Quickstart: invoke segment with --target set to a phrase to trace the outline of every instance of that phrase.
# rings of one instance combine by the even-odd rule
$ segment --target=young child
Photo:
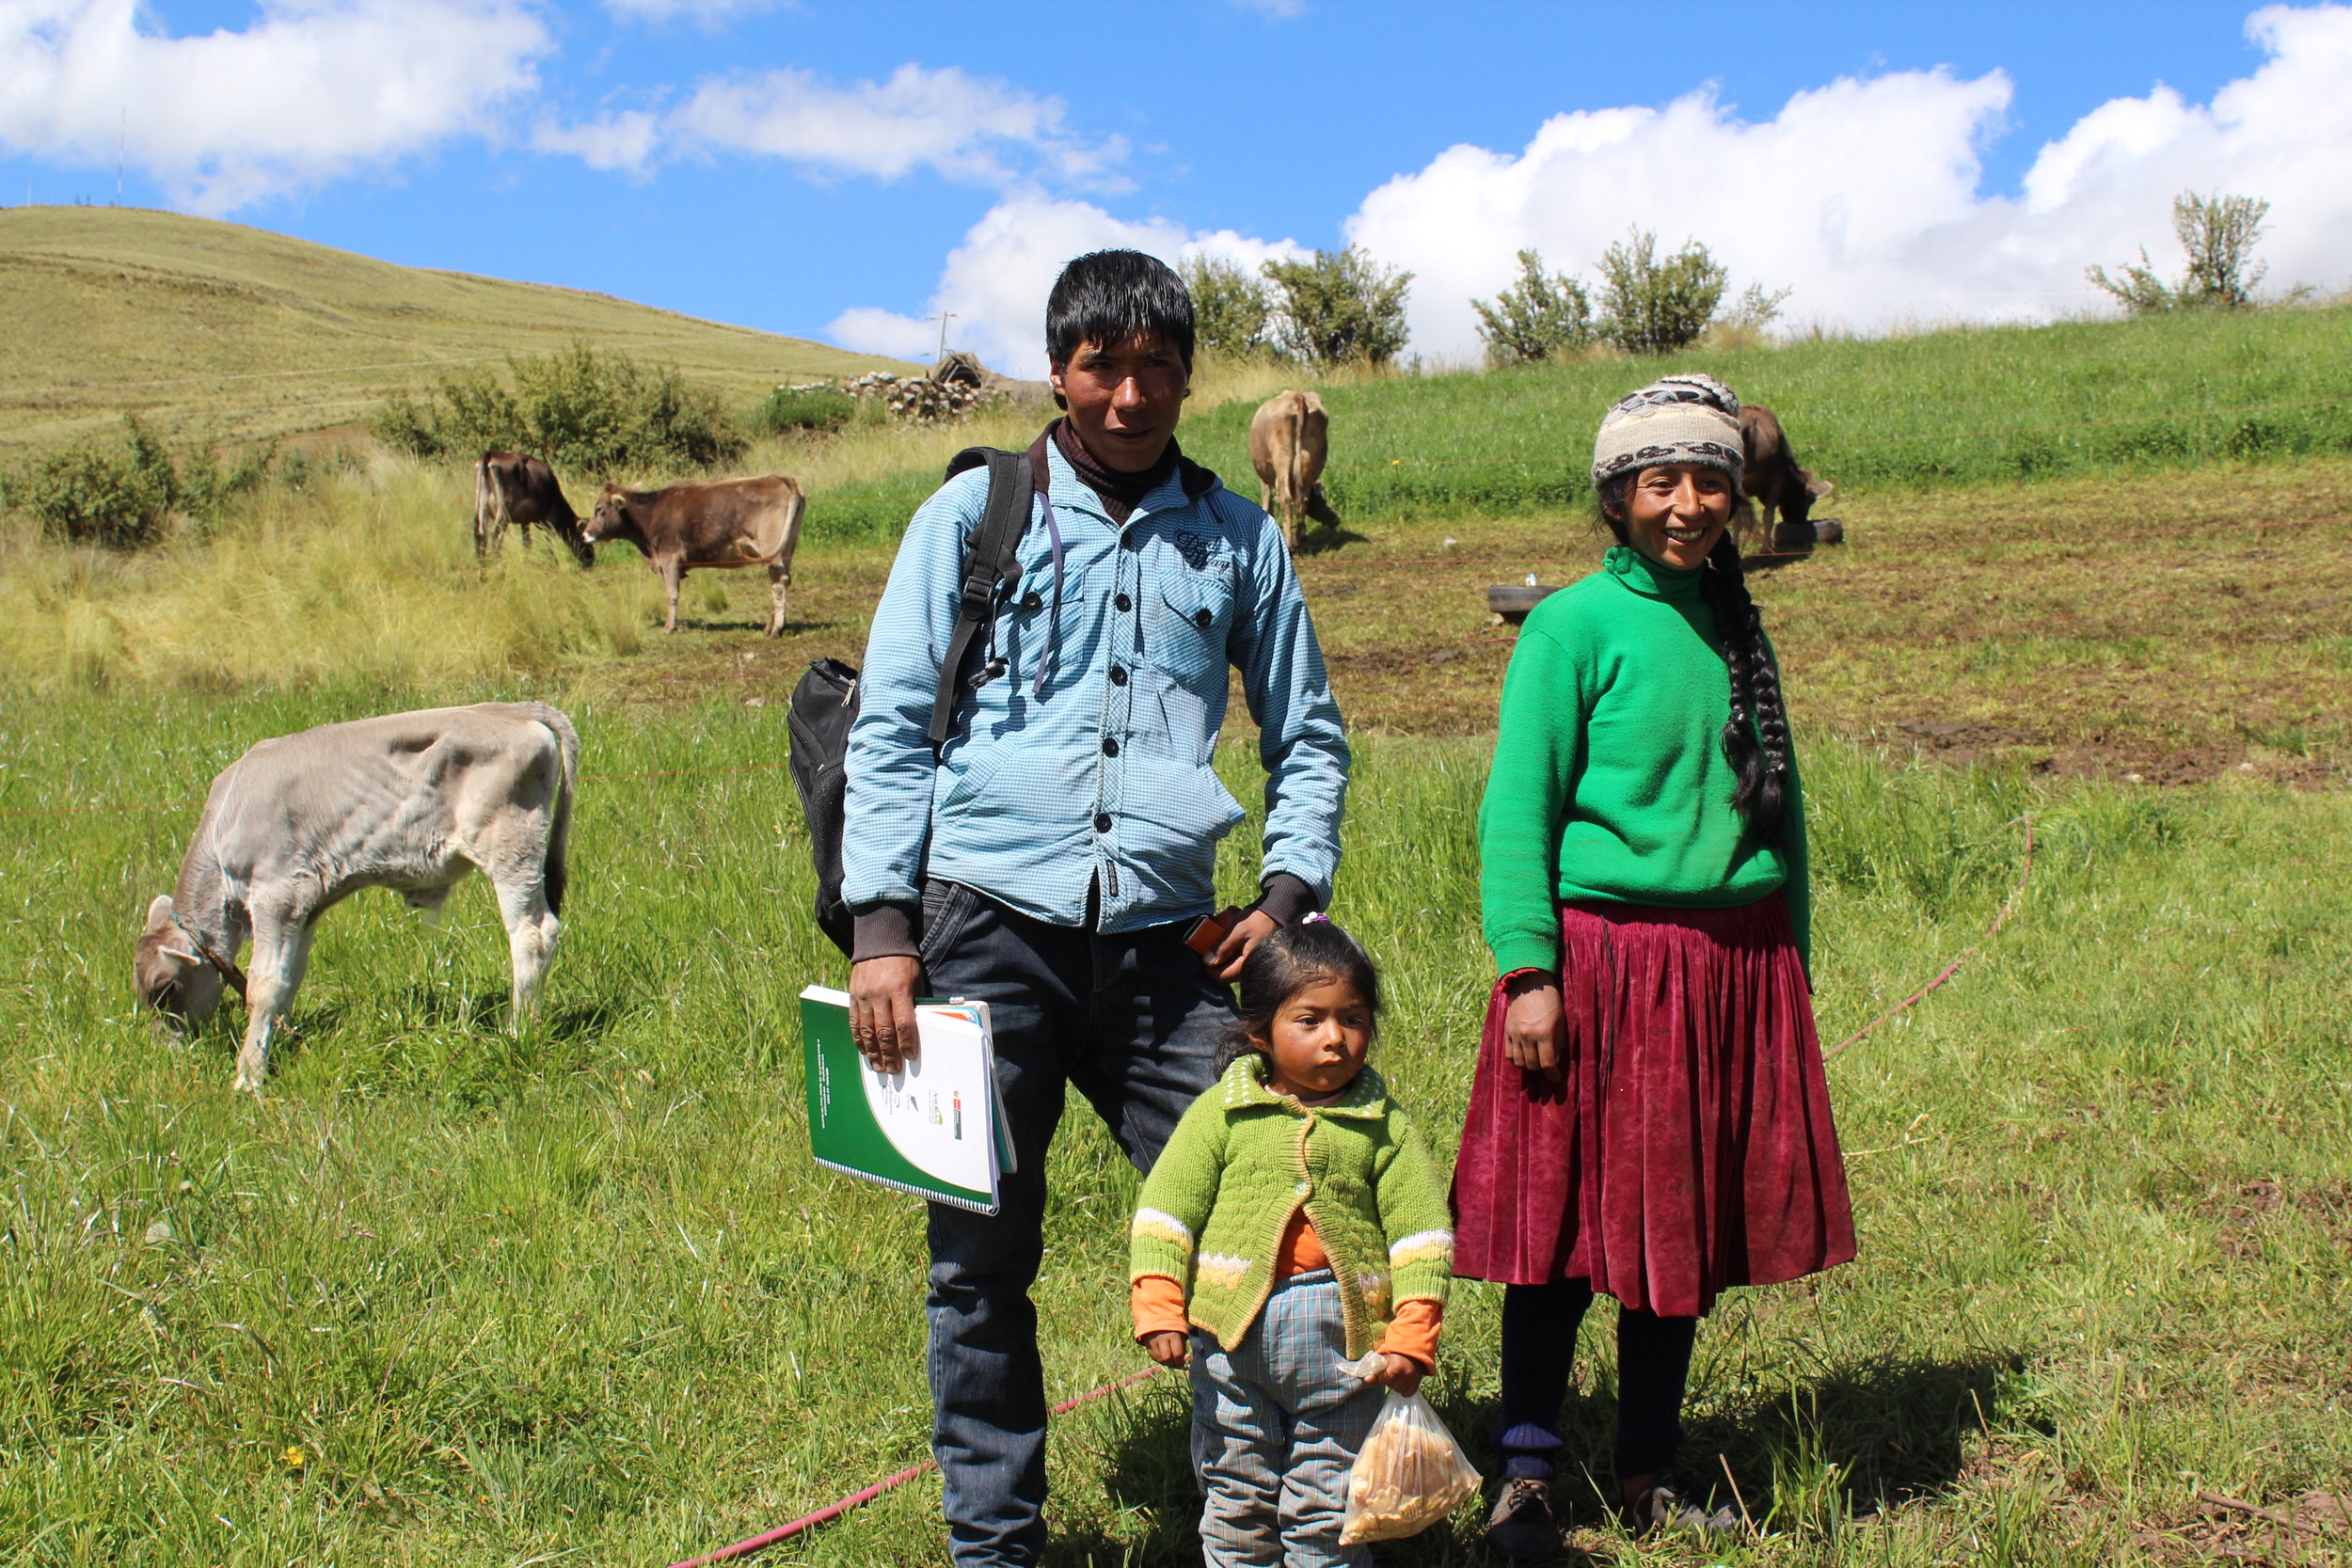
[[[1215,1568],[1368,1563],[1368,1548],[1339,1545],[1350,1467],[1378,1412],[1383,1386],[1409,1397],[1433,1367],[1454,1243],[1446,1193],[1417,1131],[1366,1061],[1379,1007],[1377,976],[1364,950],[1328,919],[1312,916],[1265,938],[1238,975],[1239,1021],[1218,1082],[1189,1108],[1146,1180],[1132,1228],[1133,1307],[1137,1338],[1162,1366],[1190,1366],[1194,1396],[1193,1459],[1207,1498],[1200,1525],[1205,1562]]]

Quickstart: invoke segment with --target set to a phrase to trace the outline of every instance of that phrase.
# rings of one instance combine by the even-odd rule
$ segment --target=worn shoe
[[[1560,1552],[1561,1537],[1550,1508],[1548,1481],[1533,1479],[1507,1480],[1486,1522],[1486,1542],[1490,1552],[1517,1562],[1541,1562],[1552,1560]]]
[[[1743,1525],[1738,1513],[1726,1506],[1710,1513],[1680,1493],[1673,1471],[1658,1472],[1651,1483],[1626,1509],[1629,1526],[1635,1534],[1676,1533],[1713,1538],[1740,1534]]]

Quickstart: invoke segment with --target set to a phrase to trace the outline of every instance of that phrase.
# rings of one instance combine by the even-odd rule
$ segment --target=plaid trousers
[[[1191,1454],[1206,1500],[1199,1529],[1208,1568],[1361,1568],[1371,1560],[1368,1547],[1339,1545],[1351,1466],[1381,1407],[1383,1388],[1356,1375],[1345,1354],[1345,1332],[1337,1286],[1328,1269],[1299,1274],[1279,1283],[1239,1346],[1227,1351],[1204,1331],[1194,1331],[1190,1375],[1194,1398]]]

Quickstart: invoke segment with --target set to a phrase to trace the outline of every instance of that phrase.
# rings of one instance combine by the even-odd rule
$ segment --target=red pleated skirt
[[[1702,1316],[1725,1287],[1781,1283],[1848,1261],[1855,1255],[1854,1227],[1808,990],[1784,901],[1777,894],[1747,906],[1679,910],[1592,901],[1562,906],[1565,1076],[1559,1085],[1512,1066],[1503,1053],[1504,996],[1499,983],[1491,998],[1454,1182],[1457,1275],[1516,1285],[1580,1278],[1628,1306],[1667,1316]]]

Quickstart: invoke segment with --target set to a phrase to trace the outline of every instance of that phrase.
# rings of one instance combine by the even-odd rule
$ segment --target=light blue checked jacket
[[[941,659],[955,619],[964,537],[981,521],[988,484],[984,467],[960,474],[927,500],[913,518],[874,617],[847,760],[844,897],[852,907],[917,899],[926,874],[973,886],[1024,914],[1067,927],[1085,924],[1089,884],[1100,880],[1099,929],[1130,930],[1211,911],[1216,844],[1246,814],[1209,766],[1228,705],[1229,667],[1238,667],[1266,769],[1263,874],[1292,873],[1327,902],[1339,855],[1338,836],[1350,756],[1318,643],[1279,526],[1257,506],[1216,484],[1188,499],[1179,467],[1120,527],[1048,441],[1049,483],[1019,546],[1021,575],[995,623],[993,653],[1007,668],[965,695],[936,765],[926,737]]]

